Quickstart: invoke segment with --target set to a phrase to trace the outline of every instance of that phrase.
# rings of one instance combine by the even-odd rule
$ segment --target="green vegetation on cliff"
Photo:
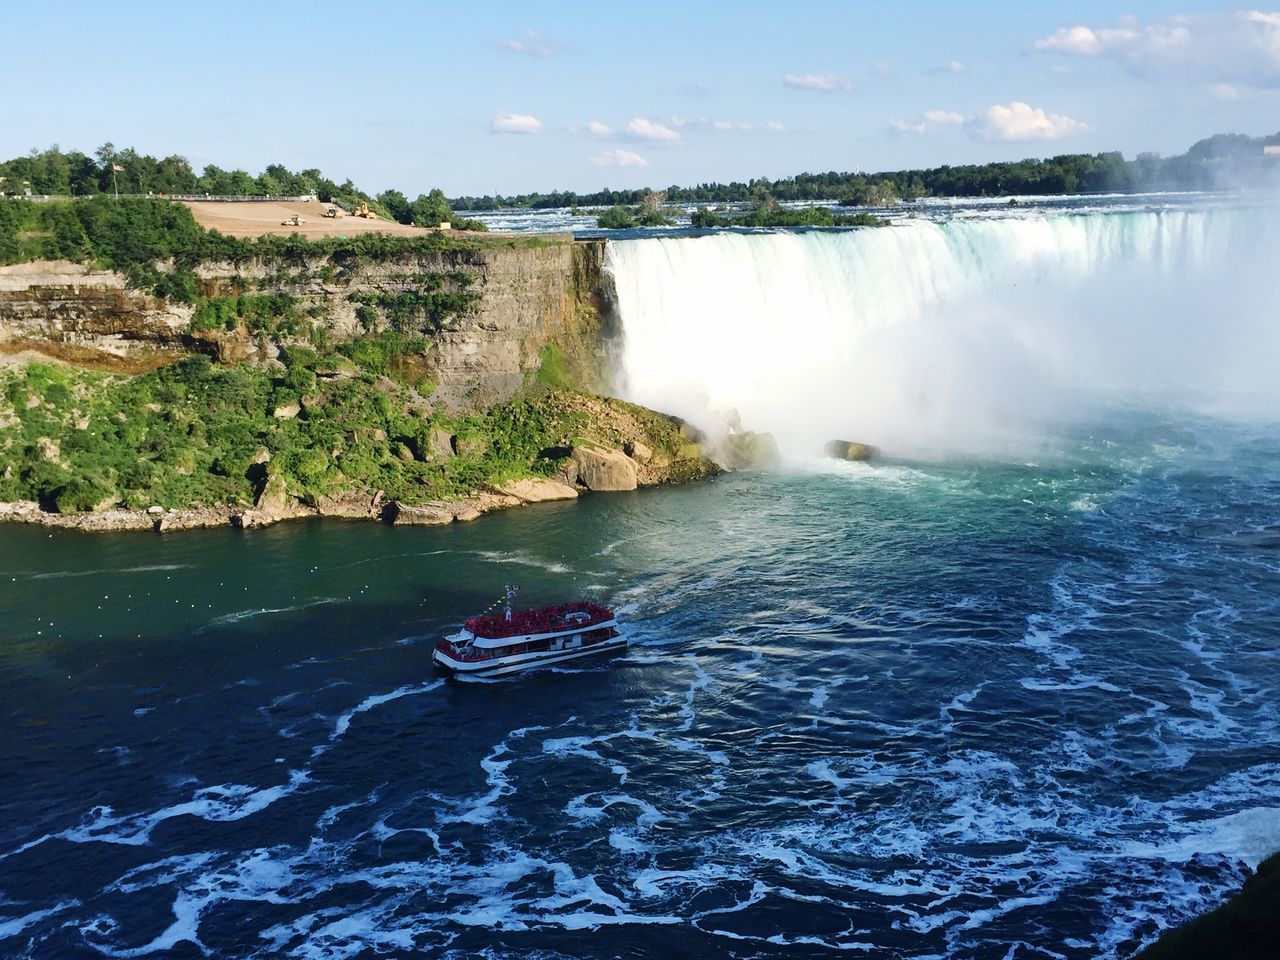
[[[440,231],[414,237],[372,233],[312,239],[268,235],[253,239],[235,238],[201,229],[185,205],[167,200],[120,199],[98,196],[81,200],[37,202],[0,197],[0,265],[42,260],[69,260],[125,273],[132,285],[180,303],[193,303],[199,291],[193,268],[208,262],[229,262],[238,266],[255,260],[280,268],[306,269],[336,275],[363,265],[438,255],[445,251],[467,252],[495,246],[535,246],[552,242],[543,237],[515,238],[460,237]]]
[[[36,362],[0,373],[0,501],[37,500],[46,508],[69,513],[120,504],[131,508],[252,505],[269,477],[281,477],[288,493],[306,502],[359,489],[408,503],[461,498],[494,483],[554,472],[559,451],[581,437],[620,447],[626,436],[611,424],[618,420],[641,424],[642,440],[673,462],[690,455],[677,421],[615,401],[577,393],[555,348],[544,350],[544,370],[521,394],[483,414],[451,417],[432,408],[429,383],[415,366],[423,344],[420,339],[391,332],[342,344],[329,354],[294,345],[273,372],[247,364],[220,367],[201,355],[129,379]]]
[[[1273,960],[1280,949],[1280,852],[1260,863],[1255,874],[1246,880],[1241,891],[1225,904],[1171,931],[1138,955],[1134,960],[1205,960],[1217,957],[1233,960]]]

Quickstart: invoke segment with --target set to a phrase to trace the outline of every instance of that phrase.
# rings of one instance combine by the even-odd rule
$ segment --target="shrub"
[[[107,499],[118,495],[113,485],[98,476],[89,474],[73,478],[54,492],[52,498],[55,507],[59,513],[68,513],[88,511]]]
[[[362,304],[356,308],[355,315],[363,330],[367,333],[372,333],[377,327],[379,323],[380,317],[377,310],[373,307],[367,304]]]
[[[631,211],[623,206],[614,206],[597,217],[597,226],[603,229],[625,229],[635,227],[635,221]]]
[[[718,215],[704,207],[700,207],[691,214],[691,225],[695,228],[712,228],[725,227],[731,225],[731,221]]]
[[[210,298],[202,298],[198,300],[190,322],[191,331],[207,331],[223,329],[230,330],[235,328],[237,317],[237,300],[233,297],[222,296]]]

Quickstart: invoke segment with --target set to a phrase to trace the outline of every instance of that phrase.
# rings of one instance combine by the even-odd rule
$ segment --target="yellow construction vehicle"
[[[281,226],[298,226],[306,222],[297,213],[287,219],[281,222]]]
[[[335,204],[330,204],[326,209],[324,215],[327,218],[341,218],[344,214],[343,210]]]
[[[371,211],[367,202],[363,201],[355,208],[353,216],[374,220],[378,219],[377,214]]]

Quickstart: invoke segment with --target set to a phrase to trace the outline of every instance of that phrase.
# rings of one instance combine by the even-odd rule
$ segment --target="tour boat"
[[[513,611],[509,600],[503,613],[475,617],[466,621],[462,630],[439,641],[433,653],[433,661],[455,675],[490,677],[624,649],[628,642],[611,610],[597,603],[586,601]]]

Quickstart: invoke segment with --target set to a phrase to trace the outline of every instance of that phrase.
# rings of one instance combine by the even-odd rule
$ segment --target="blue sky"
[[[476,2],[85,3],[49,0],[8,10],[0,86],[7,91],[0,156],[54,144],[91,151],[104,142],[258,172],[267,162],[320,169],[374,190],[395,186],[412,195],[438,185],[450,194],[669,185],[830,170],[878,170],[1115,149],[1175,153],[1212,132],[1274,133],[1280,124],[1280,11],[1223,4],[1113,3],[881,2]]]

